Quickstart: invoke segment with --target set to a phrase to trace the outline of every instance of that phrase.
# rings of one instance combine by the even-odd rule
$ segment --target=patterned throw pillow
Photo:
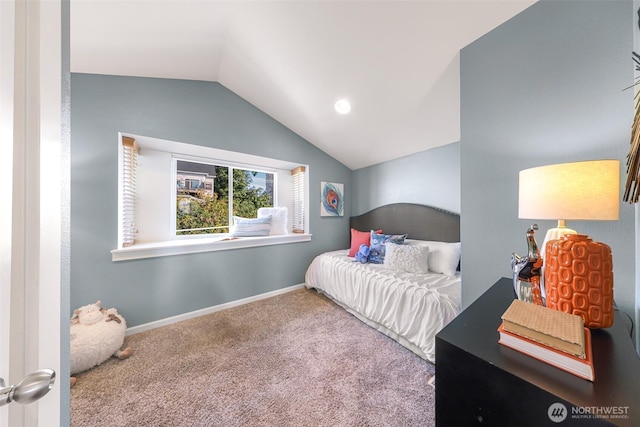
[[[385,243],[386,251],[383,265],[387,268],[395,270],[417,274],[427,274],[429,271],[428,259],[429,251],[429,246],[402,245],[391,243]]]
[[[231,237],[243,237],[266,236],[270,235],[271,221],[271,215],[260,218],[243,218],[234,216],[234,226],[231,233],[230,232]]]
[[[369,263],[380,264],[384,263],[385,251],[385,243],[389,242],[397,244],[404,244],[404,241],[407,236],[406,234],[401,235],[397,235],[377,234],[372,229],[370,236],[370,251],[368,261]]]

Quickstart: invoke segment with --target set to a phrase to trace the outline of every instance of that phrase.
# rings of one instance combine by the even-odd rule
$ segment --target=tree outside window
[[[257,210],[262,207],[272,207],[274,203],[274,174],[265,172],[227,166],[222,166],[197,162],[178,160],[176,164],[176,235],[185,235],[221,233],[228,233],[232,220],[232,216],[238,216],[248,218],[253,218],[257,216]]]

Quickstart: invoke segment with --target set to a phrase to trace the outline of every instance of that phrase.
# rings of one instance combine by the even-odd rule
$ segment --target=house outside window
[[[259,207],[274,207],[274,174],[269,172],[200,162],[181,160],[177,159],[175,163],[176,183],[176,236],[200,234],[228,233],[233,222],[233,216],[252,218],[256,217]]]

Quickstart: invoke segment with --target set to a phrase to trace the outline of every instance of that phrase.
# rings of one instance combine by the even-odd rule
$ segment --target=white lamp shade
[[[559,164],[538,167],[522,170],[519,175],[519,218],[532,219],[573,220],[617,220],[619,216],[619,193],[620,189],[619,172],[620,165],[618,160],[597,160]]]

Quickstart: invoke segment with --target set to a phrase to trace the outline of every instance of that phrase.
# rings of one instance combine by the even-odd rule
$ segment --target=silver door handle
[[[0,377],[0,406],[3,406],[14,401],[21,404],[26,404],[31,403],[41,398],[45,395],[52,389],[55,382],[55,372],[51,369],[40,369],[29,374],[16,385],[5,387],[4,380]]]

